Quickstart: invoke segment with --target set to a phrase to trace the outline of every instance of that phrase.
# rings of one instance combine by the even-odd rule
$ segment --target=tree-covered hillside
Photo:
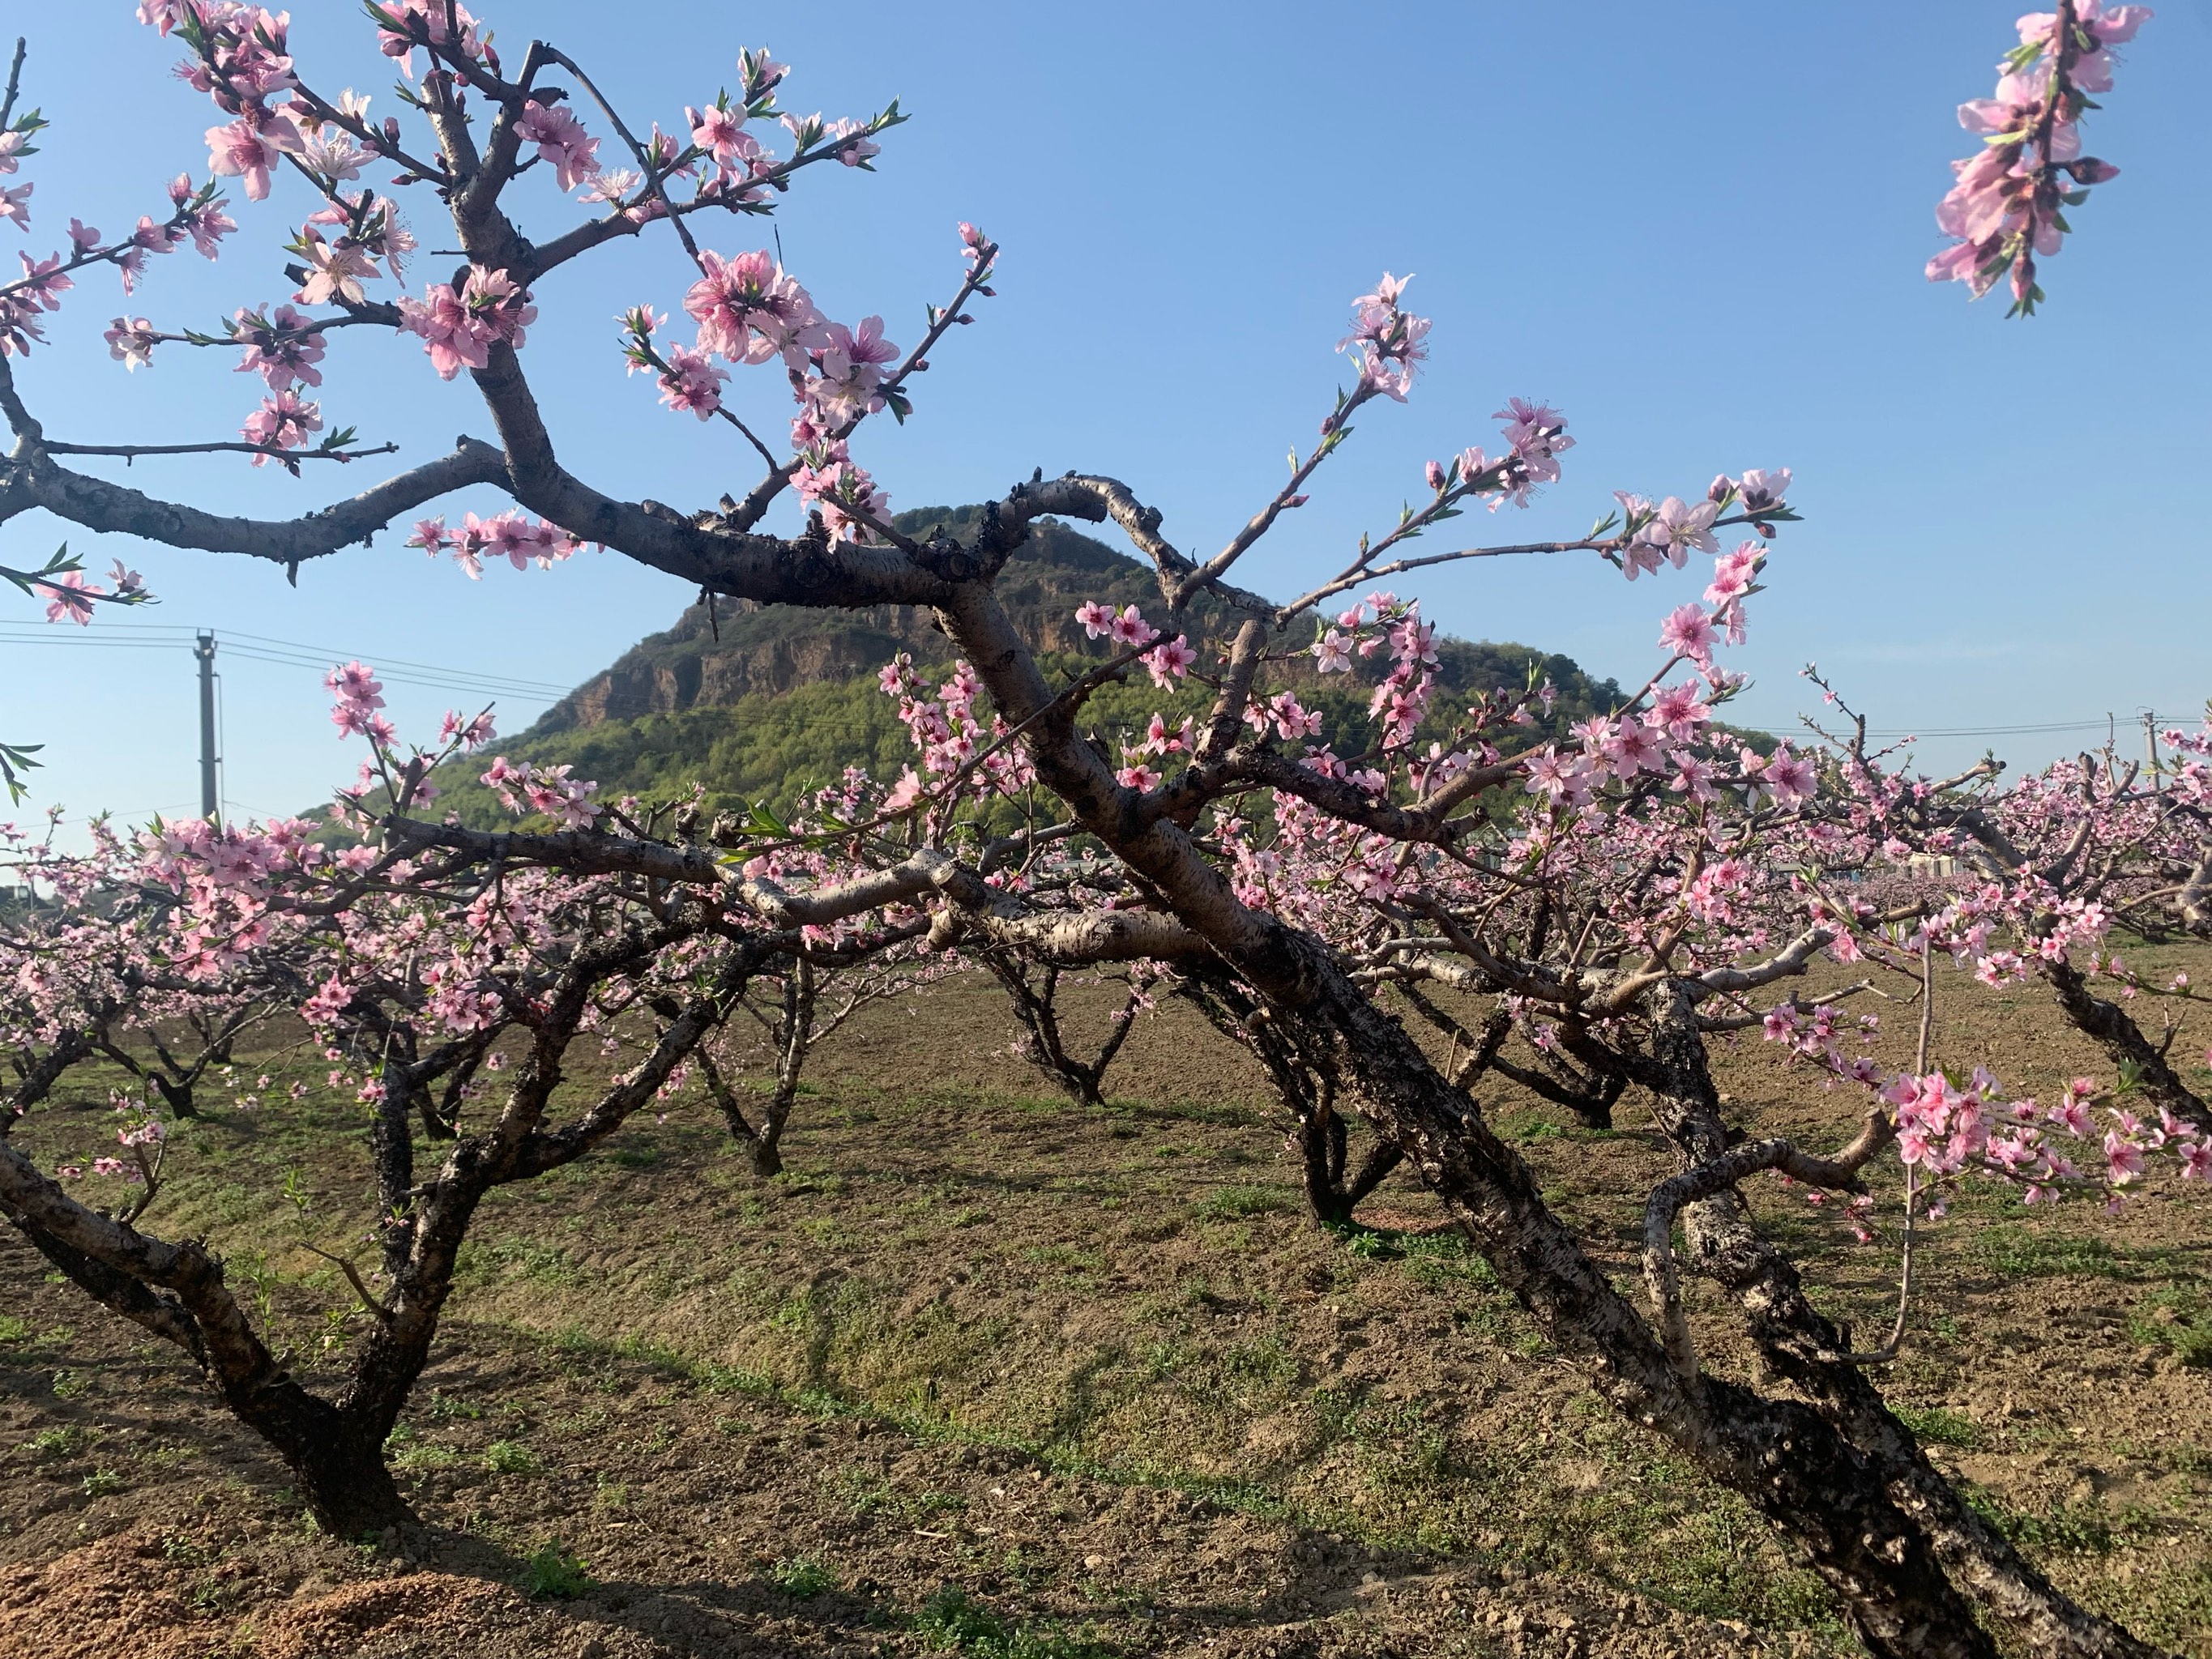
[[[912,757],[893,703],[877,689],[876,672],[902,649],[924,665],[949,666],[952,654],[926,615],[902,606],[836,614],[726,604],[714,617],[695,605],[666,632],[647,638],[499,749],[513,760],[573,766],[576,776],[598,780],[603,796],[668,797],[703,783],[713,811],[767,802],[780,811],[858,763],[888,780]],[[1103,643],[1086,641],[1073,613],[1091,598],[1158,609],[1158,592],[1147,567],[1066,526],[1045,520],[1000,578],[999,593],[1024,635],[1045,644],[1047,672],[1073,679],[1106,655]],[[1559,694],[1547,726],[1555,735],[1573,721],[1618,705],[1624,695],[1612,680],[1592,680],[1570,659],[1522,645],[1439,639],[1437,735],[1442,737],[1474,696],[1550,678]],[[1303,700],[1325,715],[1327,738],[1346,754],[1365,748],[1371,672],[1323,679],[1292,664]],[[1210,694],[1195,684],[1164,695],[1135,670],[1133,683],[1106,686],[1087,705],[1089,719],[1103,734],[1140,726],[1154,709],[1196,714]],[[507,817],[469,766],[452,768],[438,782],[467,823],[489,824]],[[942,524],[957,533],[973,530],[976,507],[921,509],[899,515],[898,527],[915,534]],[[1194,606],[1200,628],[1212,616],[1203,600]]]

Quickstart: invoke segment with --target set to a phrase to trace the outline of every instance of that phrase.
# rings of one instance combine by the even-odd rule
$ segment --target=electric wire
[[[384,659],[376,665],[380,677],[396,684],[533,700],[558,700],[572,688],[522,678],[453,669],[397,659]],[[114,637],[112,633],[58,634],[50,628],[0,624],[0,644],[66,646],[76,648],[169,650],[191,645],[200,630],[155,625],[116,624],[132,629],[134,637]],[[218,645],[226,657],[325,672],[337,660],[362,660],[363,653],[331,651],[317,647],[252,635],[219,632]]]
[[[219,648],[228,656],[276,665],[324,670],[338,660],[371,660],[381,679],[417,687],[554,700],[568,696],[574,688],[511,676],[468,671],[362,653],[344,651],[227,629],[218,634]],[[167,649],[191,643],[201,630],[179,625],[115,623],[101,624],[101,631],[59,631],[57,627],[0,623],[0,644],[67,645],[77,648]],[[2124,716],[2107,714],[2081,720],[1977,726],[1869,726],[1868,738],[1886,740],[2033,736],[2108,730],[2142,723],[2142,710]],[[2151,714],[2152,722],[2161,727],[2191,725],[2204,718],[2203,710],[2185,715]],[[123,629],[137,637],[113,637]]]

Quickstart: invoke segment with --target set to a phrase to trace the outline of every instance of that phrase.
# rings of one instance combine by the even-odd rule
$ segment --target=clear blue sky
[[[1383,269],[1418,274],[1408,302],[1436,319],[1431,362],[1410,407],[1377,410],[1246,576],[1285,592],[1392,520],[1427,457],[1495,438],[1489,414],[1510,393],[1553,400],[1579,436],[1565,478],[1530,513],[1500,516],[1500,538],[1579,532],[1619,489],[1692,494],[1717,471],[1790,465],[1808,525],[1785,532],[1737,663],[1758,677],[1742,714],[1781,731],[1808,702],[1795,670],[1814,658],[1885,727],[1989,726],[2194,709],[2212,690],[2207,539],[2206,132],[2196,79],[2212,39],[2207,0],[2165,0],[2089,130],[2090,149],[2120,164],[2048,271],[2049,313],[2025,325],[1921,279],[1962,100],[1985,94],[2018,2],[1893,9],[1830,3],[966,6],[860,3],[776,9],[767,44],[795,67],[785,106],[859,116],[898,94],[911,112],[872,175],[833,168],[806,175],[779,217],[785,256],[833,316],[882,313],[902,344],[957,276],[953,223],[973,218],[1005,245],[1000,298],[936,355],[913,423],[869,433],[862,452],[901,507],[987,497],[1036,468],[1112,472],[1158,506],[1186,549],[1215,548],[1272,489],[1341,380],[1345,303]],[[566,686],[588,675],[686,603],[682,586],[611,555],[474,584],[386,538],[303,570],[296,592],[260,563],[88,537],[29,514],[0,528],[0,562],[34,561],[66,535],[91,563],[126,556],[165,601],[121,622],[200,626]],[[0,225],[0,252],[58,246],[72,213],[111,231],[160,206],[162,179],[204,166],[210,104],[166,77],[177,50],[134,23],[131,0],[86,0],[33,14],[28,96],[49,113],[29,237]],[[687,269],[673,240],[659,235],[549,279],[526,356],[568,463],[605,489],[701,506],[756,477],[735,434],[665,413],[621,368],[611,318],[641,300],[677,310]],[[97,648],[72,629],[69,647],[0,646],[0,737],[47,743],[38,799],[128,815],[196,810],[195,714],[187,652]],[[124,304],[108,275],[75,293],[20,378],[53,435],[94,441],[229,436],[257,397],[230,353],[168,351],[135,376],[109,361],[98,335]],[[1436,574],[1419,589],[1449,631],[1555,648],[1624,680],[1649,670],[1660,615],[1694,591],[1686,576],[1630,586],[1596,561],[1489,562]],[[535,33],[580,54],[638,124],[709,99],[759,31],[741,9],[658,1],[487,0],[508,50]],[[353,771],[312,671],[234,659],[226,665],[227,796],[237,811],[295,810]],[[354,333],[331,350],[325,416],[421,458],[489,426],[465,382],[440,384],[419,351]],[[285,295],[274,249],[309,207],[283,185],[213,267],[186,252],[159,261],[130,311],[173,328]],[[136,468],[131,482],[261,516],[310,507],[371,482],[361,469],[313,468],[302,483],[232,458]],[[391,71],[351,3],[295,3],[294,48],[315,82],[390,95]],[[580,213],[536,174],[516,192],[526,232],[553,234]],[[775,428],[787,406],[772,375],[757,370],[736,400]],[[416,731],[455,697],[394,684],[393,711]],[[2039,763],[2087,733],[1996,739],[2015,760]],[[726,252],[765,241],[757,221],[707,227]],[[451,246],[430,198],[407,201],[428,246]],[[544,702],[506,698],[501,726],[519,730]],[[1979,751],[1957,741],[1925,746],[1931,765]]]

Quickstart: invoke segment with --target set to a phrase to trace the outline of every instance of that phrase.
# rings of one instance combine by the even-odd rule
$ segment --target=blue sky
[[[1216,548],[1275,486],[1286,448],[1309,444],[1336,384],[1346,302],[1384,269],[1417,274],[1407,302],[1436,319],[1431,360],[1409,406],[1370,411],[1313,495],[1246,563],[1244,580],[1286,592],[1392,521],[1427,457],[1495,440],[1491,412],[1513,393],[1556,403],[1578,437],[1564,481],[1492,538],[1577,533],[1622,489],[1692,495],[1717,471],[1790,465],[1807,524],[1784,532],[1736,665],[1757,677],[1741,714],[1782,731],[1810,701],[1795,671],[1814,659],[1884,728],[2030,726],[2197,708],[2212,689],[2204,518],[2209,336],[2200,314],[2209,147],[2192,78],[2212,40],[2207,0],[2170,0],[2131,50],[2088,145],[2124,168],[2076,216],[2077,237],[2046,270],[2050,310],[2025,325],[1921,279],[1949,158],[1967,149],[1953,107],[1988,90],[2014,8],[1974,0],[1899,10],[1825,3],[971,6],[860,3],[778,9],[765,42],[794,66],[785,106],[860,116],[897,94],[910,113],[872,175],[832,168],[805,175],[777,219],[786,259],[834,317],[882,313],[902,345],[958,278],[954,222],[977,221],[1004,245],[999,298],[935,355],[910,424],[868,433],[860,452],[901,507],[986,497],[1040,466],[1122,477],[1190,550]],[[690,595],[614,555],[475,583],[386,538],[301,572],[85,535],[33,514],[0,527],[0,562],[33,562],[56,544],[140,567],[163,601],[56,645],[0,644],[0,737],[46,743],[37,799],[133,817],[197,810],[196,718],[188,649],[103,648],[141,625],[193,626],[565,687],[672,618]],[[111,231],[161,205],[161,180],[204,163],[210,104],[165,76],[177,50],[134,23],[131,0],[87,0],[35,15],[27,95],[57,123],[21,176],[38,180],[30,236],[0,225],[0,243],[50,252],[73,214]],[[629,303],[679,308],[687,267],[672,239],[654,235],[548,280],[526,356],[568,464],[605,489],[701,506],[756,477],[735,434],[665,413],[621,371],[612,316]],[[107,275],[74,293],[19,380],[54,436],[106,442],[228,436],[258,398],[230,353],[169,351],[131,376],[98,338],[124,303]],[[1589,559],[1486,562],[1433,574],[1418,589],[1449,632],[1538,644],[1626,680],[1649,672],[1660,617],[1701,583],[1637,583]],[[483,9],[511,53],[534,33],[568,48],[639,125],[708,100],[761,31],[736,9],[658,1],[491,0]],[[353,771],[309,668],[225,659],[226,795],[235,812],[296,810]],[[422,459],[489,426],[465,382],[441,385],[419,351],[355,332],[331,350],[325,415]],[[213,266],[186,252],[158,263],[129,309],[172,328],[286,295],[274,249],[310,206],[283,185]],[[137,466],[130,482],[258,517],[302,510],[366,485],[372,462],[293,480],[232,457]],[[392,110],[391,70],[352,4],[295,4],[294,50],[318,88],[357,87]],[[581,213],[535,173],[515,193],[526,233],[552,234]],[[393,684],[393,712],[418,732],[458,695]],[[732,401],[775,428],[787,408],[775,377],[756,370]],[[2093,732],[1991,738],[2015,762],[2039,763]],[[764,243],[759,221],[705,227],[725,252]],[[405,205],[428,247],[452,246],[419,191]],[[1972,758],[1979,740],[1923,744],[1930,765]],[[506,696],[501,725],[519,730],[545,700]]]

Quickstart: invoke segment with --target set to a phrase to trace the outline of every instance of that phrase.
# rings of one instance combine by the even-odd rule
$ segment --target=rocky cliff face
[[[924,662],[945,662],[950,647],[927,614],[905,606],[820,613],[724,599],[711,619],[703,606],[690,606],[668,632],[649,637],[546,713],[535,729],[541,732],[570,730],[617,720],[726,705],[748,695],[785,693],[799,686],[873,674],[902,649]],[[1048,520],[1042,523],[999,582],[1000,596],[1026,637],[1046,651],[1097,652],[1073,618],[1074,608],[1089,598],[1157,605],[1157,589],[1144,567],[1088,537]],[[972,526],[975,508],[923,510],[899,515],[899,528],[917,532],[944,524],[957,532]]]
[[[532,730],[539,734],[566,732],[654,714],[727,706],[750,695],[781,695],[802,686],[873,676],[896,653],[905,650],[923,664],[948,661],[951,647],[927,614],[907,606],[825,613],[723,599],[712,617],[695,605],[665,633],[650,636],[549,710]],[[999,595],[1024,636],[1044,651],[1098,655],[1103,647],[1085,638],[1073,613],[1087,599],[1158,608],[1158,589],[1147,568],[1090,537],[1045,520],[1000,579]],[[1572,660],[1516,647],[1441,641],[1440,675],[1452,691],[1519,684],[1531,668],[1553,678],[1569,703],[1599,706],[1620,694],[1609,683],[1589,683]],[[917,533],[942,524],[957,532],[972,527],[977,508],[922,509],[899,516],[899,528]]]

